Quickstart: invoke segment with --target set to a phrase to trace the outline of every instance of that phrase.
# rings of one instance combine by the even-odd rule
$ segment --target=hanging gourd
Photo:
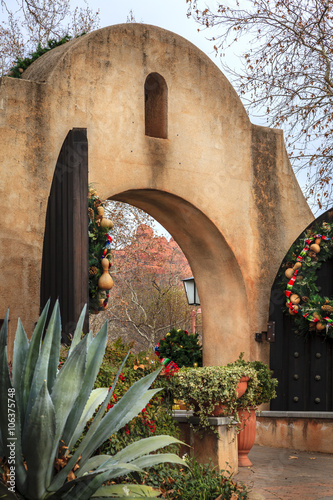
[[[89,194],[88,207],[89,223],[88,227],[89,231],[89,309],[91,313],[97,313],[108,308],[109,292],[113,285],[113,281],[110,275],[111,259],[110,247],[112,240],[109,232],[113,225],[112,221],[104,217],[105,213],[104,204],[100,199],[95,190],[90,189]]]
[[[113,286],[113,281],[109,273],[109,261],[106,257],[101,260],[102,269],[103,267],[103,272],[98,282],[98,287],[103,290],[110,290]]]

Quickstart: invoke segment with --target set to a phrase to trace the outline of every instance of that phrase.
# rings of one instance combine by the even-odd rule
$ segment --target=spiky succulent
[[[110,391],[106,389],[92,389],[103,358],[107,337],[106,323],[95,337],[90,333],[81,339],[81,335],[85,312],[84,308],[78,322],[67,358],[60,370],[58,370],[61,340],[61,323],[59,306],[56,302],[45,336],[44,331],[49,305],[44,309],[29,341],[19,319],[15,338],[12,369],[10,374],[7,355],[8,312],[0,333],[0,454],[3,474],[15,476],[13,481],[0,482],[0,498],[23,498],[31,500],[72,500],[101,499],[107,497],[130,499],[145,496],[156,496],[156,492],[143,486],[104,485],[110,480],[164,462],[184,463],[177,455],[167,453],[151,455],[157,449],[179,441],[169,436],[156,436],[133,443],[115,455],[93,455],[94,451],[111,435],[116,432],[139,413],[159,389],[148,389],[158,374],[158,370],[137,381],[113,408],[106,412],[113,390],[126,359],[121,366]],[[99,408],[87,432],[79,444],[77,443],[88,421]]]

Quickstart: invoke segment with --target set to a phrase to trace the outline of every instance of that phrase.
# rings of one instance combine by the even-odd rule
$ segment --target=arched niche
[[[165,80],[159,73],[150,73],[147,77],[144,84],[145,106],[145,135],[157,138],[166,139],[168,134],[168,88]]]

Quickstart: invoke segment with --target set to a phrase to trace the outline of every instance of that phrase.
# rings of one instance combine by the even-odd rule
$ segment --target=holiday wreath
[[[112,221],[104,217],[104,204],[100,199],[94,189],[89,190],[88,206],[89,224],[88,222],[89,242],[89,311],[92,313],[97,313],[104,310],[108,307],[109,292],[113,285],[113,281],[109,273],[109,269],[111,266],[111,256],[110,247],[112,240],[109,232],[113,225]]]
[[[310,332],[315,332],[333,338],[333,299],[320,294],[320,287],[317,286],[317,272],[325,261],[333,258],[333,247],[332,243],[333,229],[333,225],[322,221],[319,225],[314,225],[305,231],[291,247],[281,267],[279,275],[280,279],[280,283],[283,288],[286,298],[286,310],[295,318],[296,333],[307,336]]]

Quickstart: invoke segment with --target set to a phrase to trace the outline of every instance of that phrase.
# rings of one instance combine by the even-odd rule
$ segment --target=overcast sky
[[[213,43],[205,39],[209,36],[208,32],[202,33],[197,31],[198,26],[192,18],[188,19],[186,15],[187,11],[187,7],[186,0],[96,0],[89,5],[100,9],[101,27],[125,22],[131,9],[137,22],[143,22],[146,24],[151,24],[171,31],[180,35],[189,40],[206,53],[213,56]],[[73,5],[78,2],[73,1]]]

